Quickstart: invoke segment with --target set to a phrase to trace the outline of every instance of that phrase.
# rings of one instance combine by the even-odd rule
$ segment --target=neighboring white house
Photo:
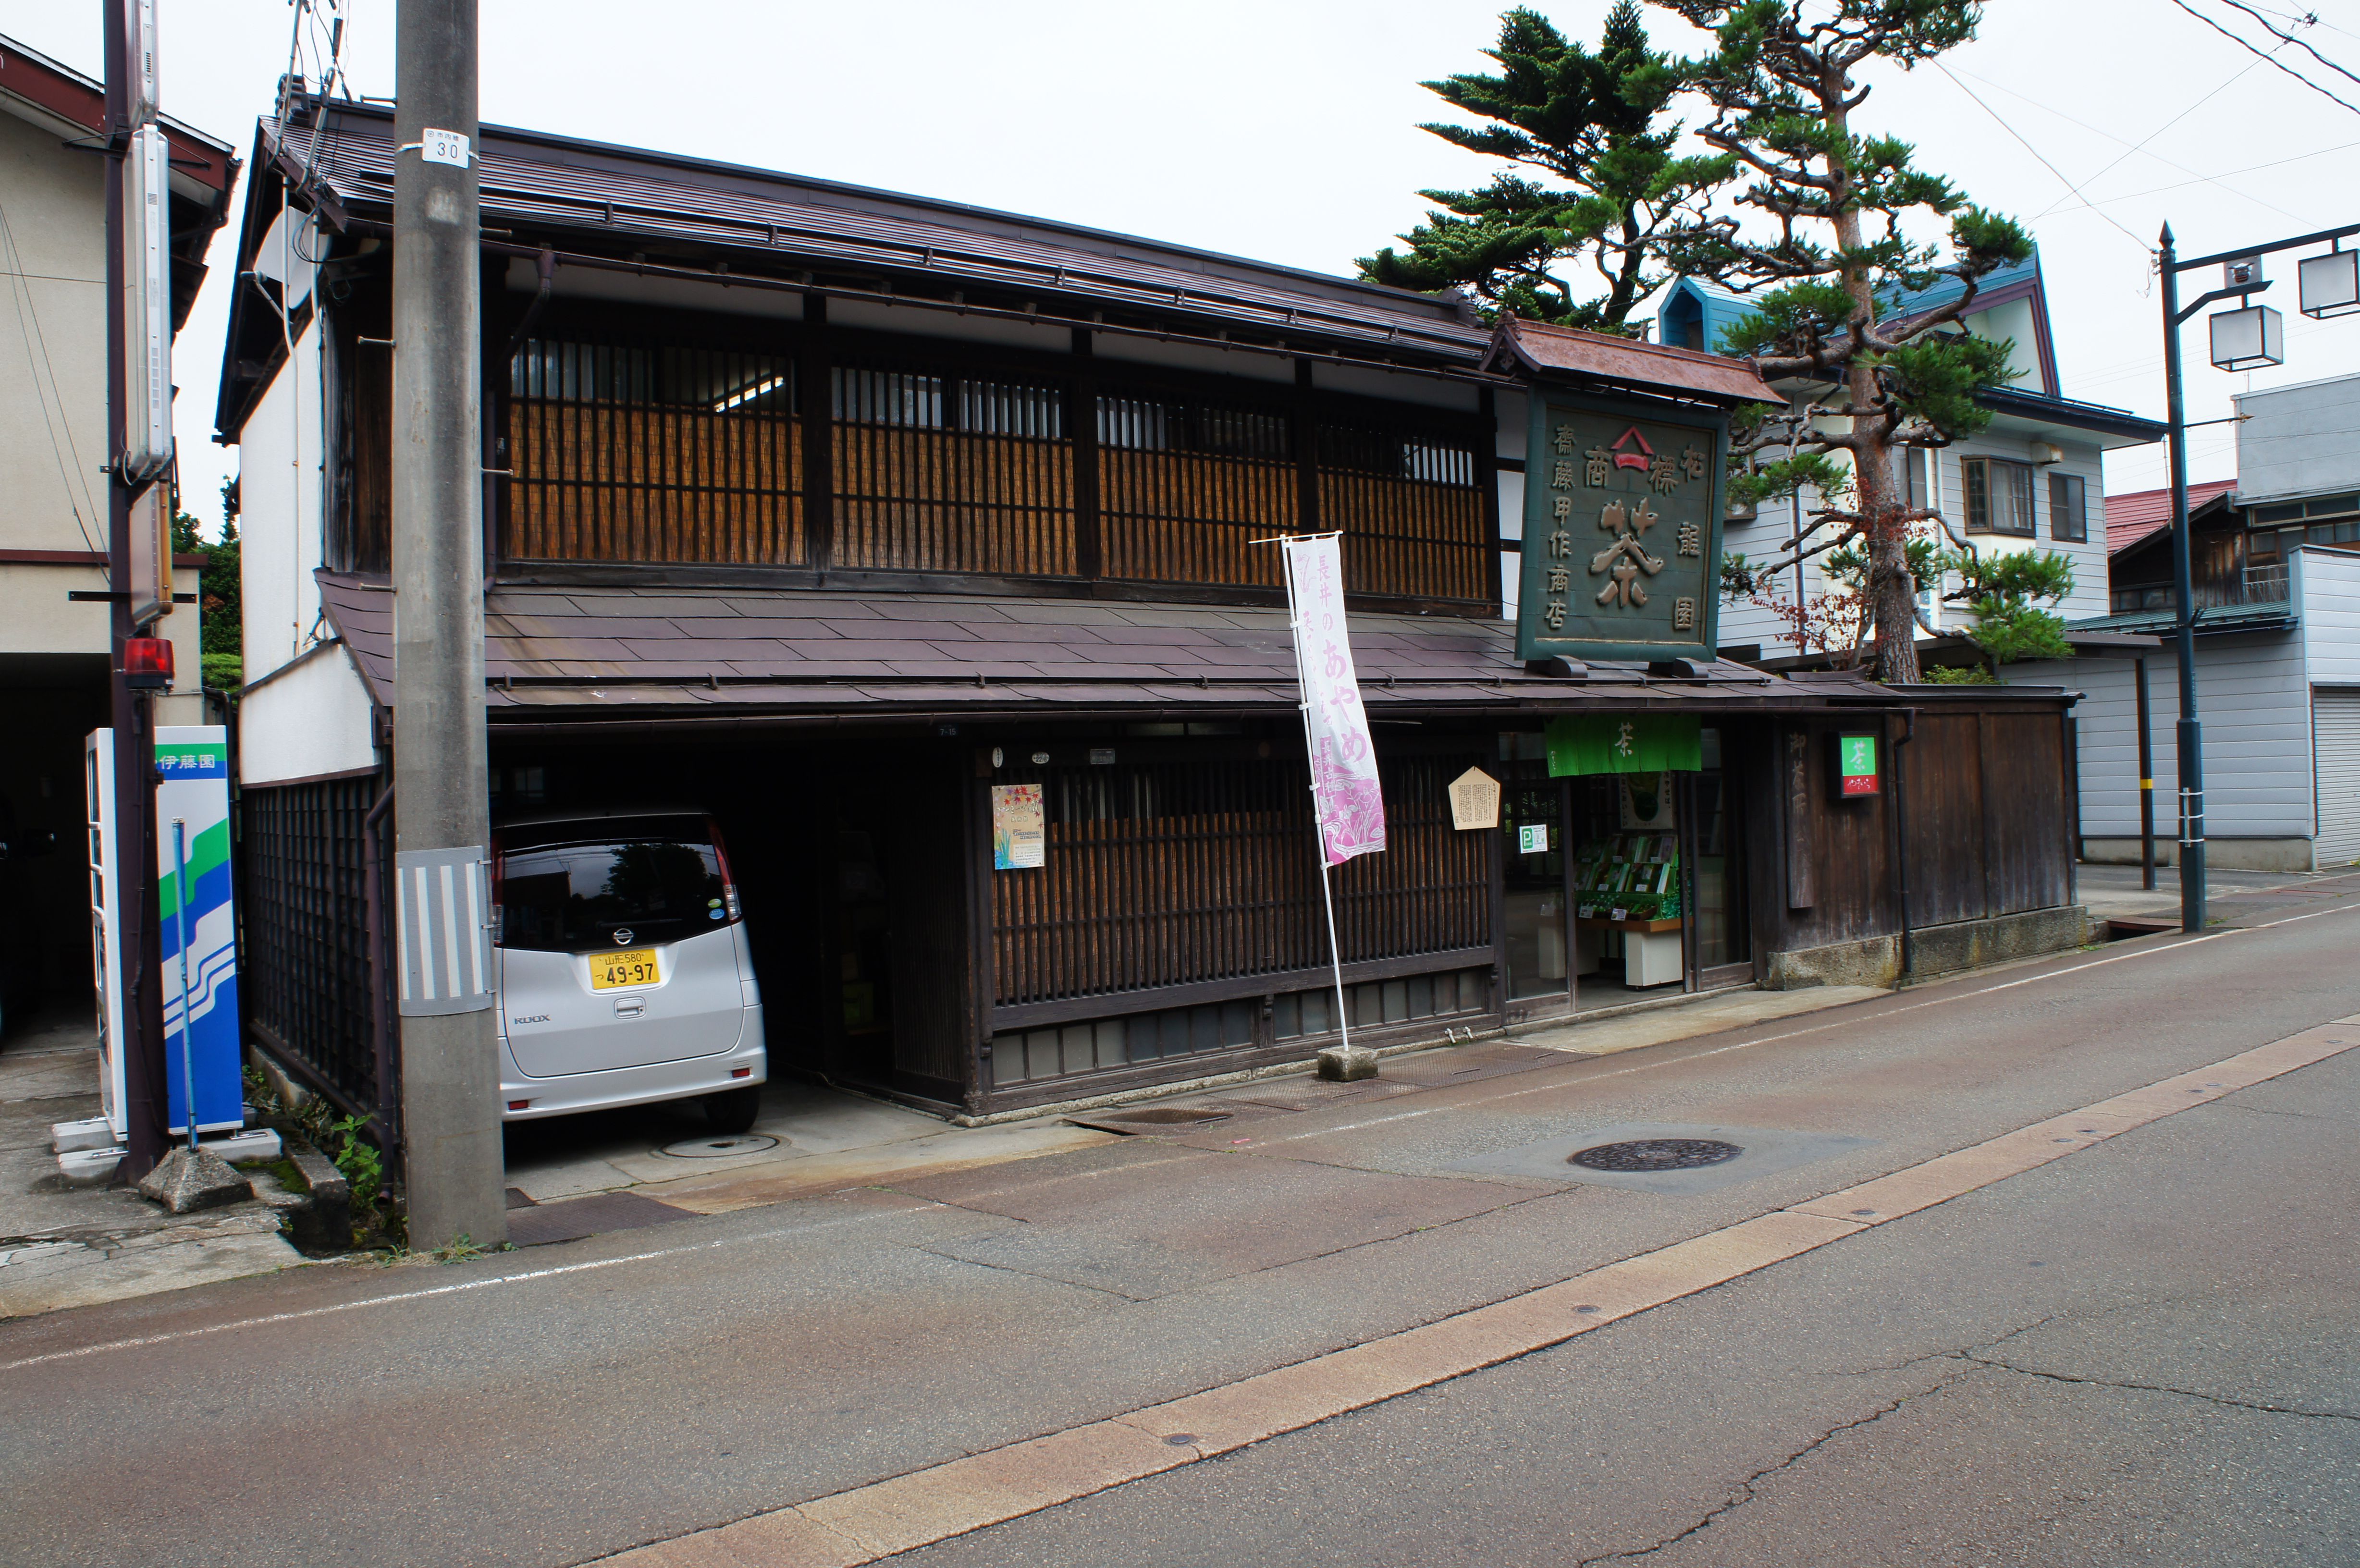
[[[2203,735],[2207,862],[2216,867],[2300,871],[2360,863],[2360,375],[2237,396],[2239,477],[2234,489],[2201,496],[2191,511],[2198,710]],[[2077,709],[2083,858],[2134,863],[2139,858],[2135,667],[2128,657],[2083,657],[2065,663],[2009,666],[2010,681],[2070,684],[2088,694]],[[2112,559],[2113,615],[2073,623],[2074,633],[2131,632],[2160,636],[2164,645],[2147,656],[2158,859],[2169,864],[2176,855],[2178,681],[2169,528],[2130,528]]]
[[[2126,412],[2068,399],[2061,395],[2038,256],[1983,280],[1973,311],[1960,319],[1966,332],[2011,344],[2016,382],[1977,397],[1994,417],[1985,430],[1945,448],[1901,453],[1900,487],[1913,502],[1938,509],[1981,550],[1997,552],[2038,549],[2066,555],[2074,566],[2074,591],[2059,609],[2068,620],[2105,615],[2109,607],[2101,459],[2105,451],[2159,440],[2163,426]],[[1683,278],[1667,289],[1658,311],[1659,337],[1675,347],[1719,348],[1722,332],[1753,311],[1744,297]],[[1774,502],[1726,524],[1723,550],[1758,562],[1776,558],[1808,520],[1813,498]],[[1760,602],[1722,601],[1718,641],[1732,657],[1771,659],[1796,653],[1786,621]],[[1754,595],[1789,604],[1815,600],[1828,587],[1818,559],[1781,572]],[[1894,311],[1906,317],[1939,306],[1961,287],[1948,283],[1894,302]],[[1947,629],[1962,625],[1967,617],[1929,595],[1923,602],[1930,621]]]
[[[69,594],[107,593],[108,478],[105,159],[95,147],[104,97],[103,84],[0,37],[0,285],[9,297],[0,312],[0,702],[8,715],[8,746],[0,748],[0,815],[12,807],[23,828],[53,831],[64,851],[26,865],[7,896],[33,901],[45,987],[60,995],[88,994],[88,895],[81,856],[83,736],[109,722],[110,605]],[[172,318],[176,329],[187,319],[237,165],[227,145],[167,119],[171,158]],[[160,724],[202,724],[199,606],[190,603],[158,623],[175,650],[175,684],[158,704]],[[193,592],[196,557],[185,557],[181,591]]]

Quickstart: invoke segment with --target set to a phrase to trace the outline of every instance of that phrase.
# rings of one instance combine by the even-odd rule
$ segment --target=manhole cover
[[[666,1156],[694,1159],[738,1156],[759,1152],[776,1147],[780,1140],[772,1136],[755,1134],[688,1138],[664,1146],[660,1151]]]
[[[1589,1169],[1606,1171],[1649,1172],[1702,1168],[1724,1162],[1743,1153],[1743,1147],[1719,1140],[1690,1138],[1658,1138],[1599,1145],[1577,1151],[1568,1157],[1568,1162]]]

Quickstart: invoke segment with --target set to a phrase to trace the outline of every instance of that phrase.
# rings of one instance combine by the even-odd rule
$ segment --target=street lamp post
[[[2212,318],[2210,360],[2217,368],[2239,370],[2284,362],[2278,312],[2252,303],[2251,297],[2270,288],[2260,265],[2264,256],[2327,242],[2335,248],[2299,264],[2301,312],[2322,318],[2360,310],[2360,252],[2343,250],[2341,240],[2360,234],[2360,223],[2185,260],[2178,259],[2169,223],[2160,231],[2158,257],[2167,393],[2180,700],[2176,729],[2180,809],[2179,859],[2183,932],[2202,932],[2206,923],[2204,800],[2201,732],[2194,661],[2194,596],[2189,518],[2180,329],[2188,319],[2209,304],[2234,297],[2241,308]],[[2223,267],[2223,283],[2182,306],[2179,298],[2179,275],[2212,266]]]

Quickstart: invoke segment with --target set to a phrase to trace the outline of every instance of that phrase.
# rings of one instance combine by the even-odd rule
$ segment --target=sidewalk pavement
[[[0,1320],[271,1271],[303,1260],[283,1237],[272,1206],[257,1199],[186,1217],[171,1215],[124,1186],[72,1187],[61,1179],[50,1146],[50,1124],[98,1116],[97,1058],[87,1010],[55,1007],[20,1026],[0,1048]]]

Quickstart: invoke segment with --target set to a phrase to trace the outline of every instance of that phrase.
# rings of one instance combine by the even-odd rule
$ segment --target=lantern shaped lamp
[[[2211,332],[2211,363],[2219,369],[2234,372],[2281,365],[2284,361],[2282,316],[2267,306],[2250,306],[2238,310],[2217,312],[2209,318]]]
[[[2299,263],[2300,308],[2302,313],[2320,320],[2360,311],[2360,250],[2345,251],[2338,248],[2324,256],[2305,258]]]

